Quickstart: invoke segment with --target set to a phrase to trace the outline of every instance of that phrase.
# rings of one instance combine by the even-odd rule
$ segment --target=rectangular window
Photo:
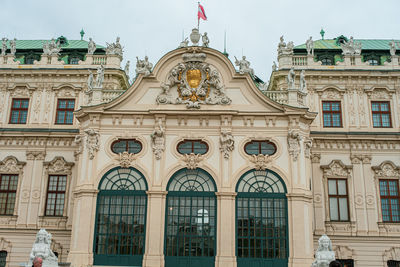
[[[330,217],[331,221],[349,221],[348,200],[347,180],[345,179],[328,179],[328,187],[329,201]]]
[[[324,127],[342,127],[341,106],[341,102],[339,101],[323,101],[322,103],[323,117],[323,123]]]
[[[65,196],[67,177],[66,175],[49,175],[48,187],[47,192],[46,205],[45,216],[62,216],[64,208]]]
[[[26,124],[27,120],[28,109],[29,103],[29,99],[12,99],[12,103],[10,117],[10,124]]]
[[[372,113],[373,127],[376,128],[390,128],[392,127],[391,122],[390,105],[388,101],[372,101],[371,104],[372,109]]]
[[[398,180],[385,180],[381,179],[383,180],[379,180],[379,184],[381,203],[382,214],[382,218],[383,222],[400,222],[400,203],[399,188],[399,184]]]
[[[0,215],[13,215],[16,197],[16,193],[18,182],[18,175],[10,174],[1,174],[0,177]]]
[[[388,262],[387,260],[387,266],[390,267],[400,267],[400,261],[393,260],[389,260]]]
[[[58,99],[57,105],[56,124],[69,124],[69,125],[73,124],[73,115],[75,99]]]

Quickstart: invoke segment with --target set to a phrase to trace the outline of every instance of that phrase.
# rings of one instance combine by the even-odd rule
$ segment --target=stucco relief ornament
[[[291,68],[287,76],[287,79],[288,89],[294,89],[295,87],[295,75],[296,75],[294,70],[295,69]]]
[[[4,37],[5,38],[2,38],[1,54],[1,56],[5,56],[6,55],[7,47],[7,43],[8,39]]]
[[[177,65],[169,72],[166,82],[161,84],[162,93],[156,97],[156,102],[159,104],[186,104],[186,108],[192,108],[199,109],[201,104],[216,105],[214,104],[224,105],[228,105],[231,103],[231,99],[226,96],[220,74],[216,68],[209,64],[204,62],[206,58],[206,54],[202,53],[185,53],[182,56],[184,62]],[[170,89],[176,87],[176,91]]]
[[[74,152],[74,156],[76,156],[80,154],[81,154],[83,149],[82,148],[82,135],[76,135],[74,139],[74,143],[77,145],[78,149],[75,151]]]
[[[27,266],[32,266],[32,264],[33,260],[37,257],[39,257],[43,260],[42,267],[58,267],[58,259],[53,252],[50,247],[51,247],[51,234],[49,233],[44,229],[39,229],[41,230],[37,233],[36,238],[31,251],[30,256],[29,262]]]
[[[106,54],[109,55],[118,55],[121,59],[122,61],[123,55],[123,48],[120,43],[120,37],[118,37],[117,36],[116,41],[115,43],[108,44],[110,43],[106,43],[107,47],[106,48]]]
[[[89,38],[88,47],[88,53],[89,55],[93,55],[96,49],[96,45],[94,41],[91,39],[93,38]]]
[[[234,139],[231,132],[229,131],[223,131],[221,132],[220,141],[220,151],[222,152],[225,159],[229,159],[230,153],[231,152],[234,150]]]
[[[137,75],[140,74],[144,74],[142,75],[147,76],[150,74],[153,67],[153,64],[148,61],[148,57],[146,55],[144,59],[145,60],[141,60],[137,57],[136,56],[137,60],[136,67],[135,71]]]
[[[301,137],[297,131],[293,130],[289,130],[288,135],[288,146],[289,154],[293,156],[294,161],[296,161],[300,152],[300,143]]]
[[[376,175],[380,177],[400,177],[400,168],[395,165],[391,162],[385,162],[380,165],[380,166],[375,167],[371,167],[374,169]]]
[[[2,161],[0,161],[0,172],[3,173],[19,173],[22,169],[25,164],[25,163],[20,162],[14,157],[10,156],[8,157]]]
[[[98,151],[100,146],[99,141],[99,134],[96,130],[92,129],[87,129],[84,131],[86,135],[86,146],[88,150],[89,154],[89,159],[93,159],[95,155],[95,151],[96,153]]]
[[[135,154],[125,151],[121,153],[119,153],[119,158],[120,166],[124,168],[129,168],[134,160],[136,159]]]
[[[354,42],[354,40],[352,36],[351,36],[348,42],[345,41],[340,45],[342,49],[342,54],[345,55],[361,55],[362,45],[360,42]]]
[[[320,238],[318,242],[318,248],[316,251],[315,255],[315,259],[311,267],[328,267],[330,263],[331,262],[335,260],[335,254],[332,248],[332,243],[330,239],[327,235],[323,234]]]
[[[161,159],[162,154],[165,148],[165,131],[162,125],[162,123],[161,119],[160,119],[155,127],[152,134],[151,133],[152,146],[153,152],[157,160]]]
[[[258,154],[260,155],[252,155],[251,159],[250,160],[254,165],[255,163],[255,169],[258,170],[263,170],[267,169],[272,161],[271,157],[268,155]]]
[[[184,154],[183,157],[183,161],[185,162],[188,169],[196,169],[201,161],[203,159],[201,154],[197,154],[191,153],[189,154]]]
[[[254,76],[254,72],[253,68],[250,68],[250,62],[248,60],[247,61],[245,55],[244,57],[243,55],[241,60],[238,60],[235,56],[235,65],[238,66],[239,66],[239,73],[242,74],[248,73],[253,76]]]

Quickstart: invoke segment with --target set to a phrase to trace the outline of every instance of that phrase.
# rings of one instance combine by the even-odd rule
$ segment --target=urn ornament
[[[197,45],[199,41],[201,36],[198,29],[197,28],[193,28],[195,29],[192,29],[192,33],[190,34],[190,38],[193,44],[193,45],[197,46]]]

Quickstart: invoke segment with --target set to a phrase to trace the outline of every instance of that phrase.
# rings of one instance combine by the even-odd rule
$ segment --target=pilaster
[[[351,161],[353,165],[353,175],[355,207],[354,207],[357,225],[357,234],[361,235],[365,235],[368,230],[368,225],[366,213],[365,200],[364,202],[365,196],[365,187],[362,166],[361,167],[362,155],[356,155],[352,154],[351,157]]]

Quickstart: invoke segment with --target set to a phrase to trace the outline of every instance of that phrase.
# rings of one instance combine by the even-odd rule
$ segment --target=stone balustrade
[[[307,93],[303,92],[298,89],[294,88],[295,89],[290,89],[283,91],[270,91],[266,90],[262,91],[264,95],[265,95],[269,98],[281,104],[286,104],[291,106],[304,107],[306,106],[306,97]]]

